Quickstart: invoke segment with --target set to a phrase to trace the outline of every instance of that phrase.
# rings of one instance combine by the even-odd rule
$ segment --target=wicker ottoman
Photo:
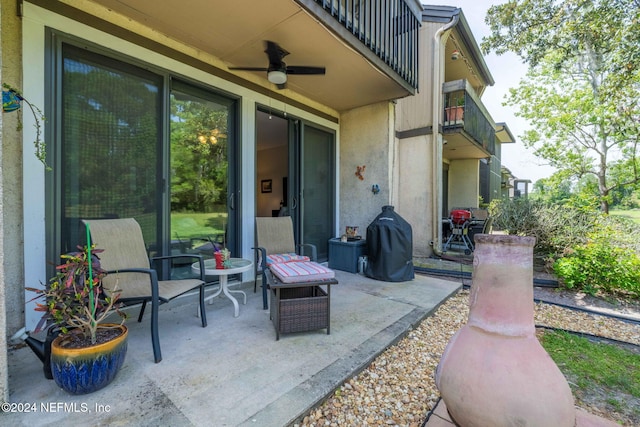
[[[266,273],[271,295],[270,316],[276,330],[276,340],[279,340],[281,333],[301,332],[324,329],[330,334],[330,287],[339,283],[336,279],[327,279],[316,281],[310,281],[294,283],[283,283],[267,269]],[[321,287],[326,285],[326,291]]]

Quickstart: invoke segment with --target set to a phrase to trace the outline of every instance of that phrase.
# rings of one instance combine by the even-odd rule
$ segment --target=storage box
[[[329,298],[327,293],[319,286],[305,286],[301,287],[272,289],[271,312],[271,317],[279,338],[279,333],[301,332],[328,328],[329,324]]]
[[[358,272],[358,258],[367,254],[367,243],[365,239],[343,242],[337,238],[329,239],[329,259],[328,264],[329,268],[336,269],[356,273]]]

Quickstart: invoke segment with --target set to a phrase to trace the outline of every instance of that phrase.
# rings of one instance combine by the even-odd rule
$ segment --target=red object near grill
[[[461,225],[465,222],[471,219],[471,212],[467,210],[458,209],[456,210],[452,210],[450,214],[451,219],[454,224],[457,225]]]

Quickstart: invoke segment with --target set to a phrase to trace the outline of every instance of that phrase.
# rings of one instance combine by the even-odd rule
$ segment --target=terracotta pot
[[[533,290],[533,248],[536,238],[502,235],[490,235],[480,234],[475,236],[474,269],[470,297],[469,322],[453,336],[443,354],[436,372],[436,384],[453,420],[460,426],[508,426],[573,427],[575,423],[574,399],[566,379],[535,337]]]
[[[449,107],[445,108],[447,119],[447,121],[451,122],[455,122],[463,120],[464,114],[464,107],[462,106],[456,106],[454,107]]]
[[[60,335],[53,342],[51,348],[51,370],[56,384],[66,391],[72,394],[87,394],[105,387],[114,379],[124,361],[127,349],[128,330],[125,325],[109,324],[103,325],[122,329],[122,334],[108,342],[84,348],[66,348],[62,346],[66,335]]]

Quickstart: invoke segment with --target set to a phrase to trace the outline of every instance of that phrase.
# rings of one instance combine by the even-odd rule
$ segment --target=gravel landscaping
[[[439,394],[434,382],[434,373],[445,347],[453,334],[465,324],[468,312],[468,290],[462,290],[437,309],[433,315],[427,318],[399,342],[382,353],[364,370],[341,386],[320,406],[309,413],[296,426],[401,426],[420,427],[439,399]],[[640,326],[608,317],[590,314],[543,303],[538,303],[535,309],[535,324],[581,332],[640,345]],[[635,422],[623,414],[612,413],[598,401],[576,400],[576,405],[594,414],[633,426]],[[536,299],[542,293],[553,299],[554,291],[536,289]],[[608,302],[602,306],[612,306]],[[637,312],[626,309],[633,314]],[[556,293],[557,298],[563,296]]]

